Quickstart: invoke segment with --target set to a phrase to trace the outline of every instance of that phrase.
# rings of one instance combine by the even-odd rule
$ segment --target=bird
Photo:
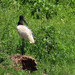
[[[24,18],[23,15],[20,15],[19,18],[18,26],[16,28],[18,33],[22,40],[22,56],[24,54],[23,52],[24,50],[24,45],[25,47],[24,43],[24,40],[28,40],[31,44],[35,43],[34,36],[33,38],[32,31],[28,28],[28,24]],[[23,21],[24,21],[26,25],[23,25]]]

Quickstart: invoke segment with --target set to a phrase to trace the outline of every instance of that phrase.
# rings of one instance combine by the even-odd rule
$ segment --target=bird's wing
[[[23,38],[29,40],[30,43],[34,43],[34,39],[32,33],[32,32],[27,26],[19,25],[20,26],[16,26],[18,27],[16,28],[21,38]]]

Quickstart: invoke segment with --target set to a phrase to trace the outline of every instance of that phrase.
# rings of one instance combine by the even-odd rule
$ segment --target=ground
[[[36,60],[30,56],[22,55],[18,55],[14,54],[16,55],[11,55],[10,58],[12,60],[14,68],[17,70],[25,70],[26,69],[31,71],[29,72],[32,72],[36,70],[37,70],[36,64]]]

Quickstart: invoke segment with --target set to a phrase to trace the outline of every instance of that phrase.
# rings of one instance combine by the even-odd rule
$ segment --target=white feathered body
[[[35,42],[33,37],[32,32],[29,28],[28,30],[28,27],[24,25],[18,25],[16,28],[20,37],[23,39],[29,40],[30,43],[34,43]]]

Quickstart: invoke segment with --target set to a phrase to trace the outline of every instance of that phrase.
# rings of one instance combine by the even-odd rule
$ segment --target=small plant
[[[0,52],[0,63],[1,63],[6,60],[6,58],[8,55],[2,52]]]

